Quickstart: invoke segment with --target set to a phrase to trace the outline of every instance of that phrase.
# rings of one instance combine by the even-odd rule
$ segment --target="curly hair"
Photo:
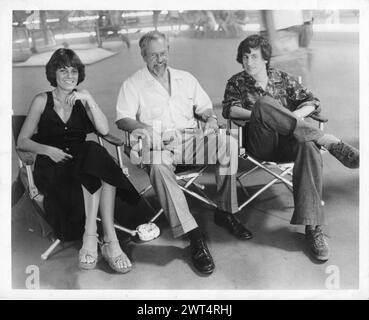
[[[60,48],[54,52],[50,59],[46,65],[46,75],[47,79],[53,87],[57,87],[56,76],[56,71],[61,68],[68,67],[75,67],[78,71],[78,84],[84,81],[85,77],[85,67],[83,63],[82,63],[80,59],[73,50],[64,48]]]
[[[238,48],[236,61],[242,64],[243,57],[244,53],[251,53],[250,48],[255,49],[260,48],[261,50],[262,58],[267,61],[266,68],[269,69],[269,65],[272,53],[272,47],[267,39],[259,35],[255,34],[256,35],[250,35],[239,44]]]

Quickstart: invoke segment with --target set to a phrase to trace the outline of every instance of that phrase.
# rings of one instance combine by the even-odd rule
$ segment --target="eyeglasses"
[[[155,53],[150,54],[149,57],[150,60],[158,60],[163,58],[167,58],[168,57],[168,53],[166,50],[165,52]]]

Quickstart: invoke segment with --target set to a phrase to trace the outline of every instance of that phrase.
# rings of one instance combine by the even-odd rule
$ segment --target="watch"
[[[218,120],[217,116],[214,114],[210,115],[209,115],[206,120],[207,122],[209,119],[210,118],[215,118],[213,119]]]

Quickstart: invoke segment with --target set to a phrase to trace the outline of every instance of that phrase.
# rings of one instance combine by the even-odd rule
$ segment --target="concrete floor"
[[[27,231],[26,225],[16,218],[12,228],[12,287],[18,289],[25,288],[27,265],[37,265],[40,271],[40,289],[165,289],[172,290],[189,289],[200,290],[325,289],[330,266],[337,266],[340,273],[339,289],[358,289],[359,278],[359,170],[348,170],[329,154],[325,154],[324,189],[325,210],[330,224],[326,229],[333,257],[324,264],[316,262],[309,256],[304,242],[303,227],[288,224],[294,208],[291,193],[282,185],[275,186],[237,215],[254,232],[254,240],[240,242],[212,223],[212,209],[195,200],[189,200],[191,209],[206,237],[216,265],[216,271],[210,276],[203,276],[196,273],[189,262],[188,242],[184,239],[173,239],[165,219],[158,220],[162,230],[161,236],[152,242],[144,243],[125,242],[126,237],[122,233],[122,241],[134,264],[134,270],[126,275],[112,274],[104,261],[100,260],[96,269],[92,271],[79,271],[77,265],[77,258],[80,242],[67,244],[63,250],[59,250],[45,262],[40,259],[40,254],[50,245],[47,240]],[[326,131],[337,135],[355,146],[359,146],[359,55],[358,38],[356,34],[337,34],[326,37],[320,33],[312,43],[313,61],[307,84],[321,100],[324,113],[330,120],[326,127]],[[239,39],[207,40],[176,38],[171,41],[171,65],[176,68],[187,70],[195,75],[214,103],[221,102],[226,80],[241,69],[234,60]],[[134,44],[130,50],[123,48],[117,55],[87,67],[87,78],[82,87],[88,87],[110,120],[112,134],[120,134],[114,124],[116,96],[122,81],[143,65],[139,55],[138,46]],[[50,89],[44,76],[44,68],[13,68],[13,106],[15,115],[25,113],[35,93]],[[132,181],[139,189],[148,181],[146,175],[131,166]],[[216,197],[211,169],[200,180],[206,185],[211,197]],[[252,185],[261,183],[264,178],[259,176],[249,180]],[[17,173],[15,158],[13,154],[12,168],[13,176]],[[17,212],[25,209],[19,206]]]

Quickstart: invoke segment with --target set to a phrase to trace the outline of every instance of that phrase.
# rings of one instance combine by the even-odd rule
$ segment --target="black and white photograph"
[[[167,3],[147,1],[61,2],[19,1],[2,2],[1,24],[3,73],[1,77],[1,126],[3,141],[1,145],[1,233],[2,270],[0,299],[70,298],[165,299],[367,299],[369,283],[368,228],[368,141],[365,135],[368,116],[368,27],[369,1],[292,1],[278,2],[226,1],[216,4],[210,1]],[[222,308],[224,315],[232,311]]]

